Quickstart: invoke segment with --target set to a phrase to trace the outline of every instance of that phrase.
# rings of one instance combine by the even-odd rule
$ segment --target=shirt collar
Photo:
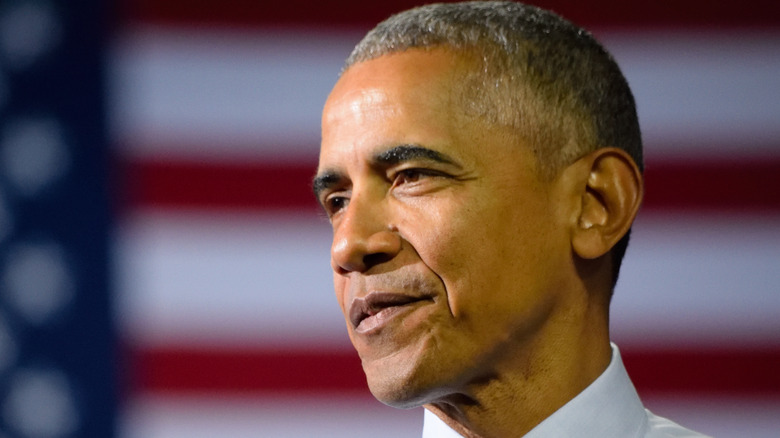
[[[621,438],[642,436],[643,431],[646,427],[647,418],[642,404],[624,366],[617,346],[612,344],[612,356],[609,366],[596,380],[578,395],[530,431],[524,438],[546,438],[551,436]],[[423,438],[460,438],[462,437],[434,414],[425,410]]]
[[[429,410],[424,409],[424,418],[422,438],[462,438],[461,435],[452,429],[437,416]]]

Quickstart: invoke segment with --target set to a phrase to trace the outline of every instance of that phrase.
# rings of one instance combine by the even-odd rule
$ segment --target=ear
[[[578,160],[586,172],[580,187],[580,208],[578,217],[572,233],[572,248],[579,257],[586,259],[594,259],[606,254],[629,230],[639,209],[643,194],[643,179],[636,163],[625,151],[615,148],[601,148]]]

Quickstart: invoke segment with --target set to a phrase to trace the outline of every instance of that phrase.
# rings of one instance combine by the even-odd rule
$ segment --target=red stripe
[[[153,207],[157,208],[231,211],[299,210],[315,211],[317,207],[309,185],[317,164],[313,162],[277,163],[262,163],[252,162],[236,163],[151,161],[130,161],[124,164],[125,187],[124,196],[127,207],[136,208]],[[647,164],[645,210],[678,213],[780,214],[780,156],[767,159],[740,160],[705,162],[652,162]]]
[[[780,156],[763,159],[743,159],[735,158],[727,161],[673,162],[648,163],[645,174],[646,184],[644,209],[669,211],[681,213],[713,212],[763,214],[776,214],[780,212]]]
[[[256,350],[199,350],[173,347],[143,349],[133,352],[131,387],[136,391],[163,393],[263,393],[270,392],[303,393],[366,392],[367,388],[358,357],[353,351]],[[711,350],[647,350],[623,348],[622,353],[627,368],[638,390],[643,394],[663,392],[684,392],[693,394],[726,395],[780,395],[780,349]]]
[[[130,386],[135,389],[146,392],[179,393],[217,392],[226,393],[294,392],[316,393],[323,392],[366,392],[367,388],[359,359],[353,351],[263,350],[199,350],[198,349],[174,348],[146,349],[132,352]]]
[[[695,349],[679,350],[646,350],[621,348],[621,352],[627,369],[640,393],[661,392],[682,392],[716,394],[780,395],[780,349],[759,348],[740,350],[699,350]]]
[[[129,207],[149,207],[173,209],[220,210],[315,210],[317,205],[311,189],[311,181],[316,169],[316,163],[297,162],[293,163],[224,163],[157,161],[132,161],[124,164],[124,198]]]
[[[261,27],[299,25],[331,27],[348,25],[371,26],[393,13],[427,2],[419,0],[395,0],[381,1],[343,0],[320,1],[306,0],[289,0],[278,2],[271,2],[252,0],[224,0],[217,2],[206,0],[125,0],[119,6],[119,15],[134,22],[170,25],[179,25]],[[587,26],[626,26],[630,27],[685,26],[714,27],[757,26],[777,26],[780,22],[780,2],[772,0],[745,0],[740,2],[697,0],[674,2],[629,2],[618,0],[597,0],[586,2],[578,2],[566,0],[541,0],[532,3],[556,11],[574,22]]]

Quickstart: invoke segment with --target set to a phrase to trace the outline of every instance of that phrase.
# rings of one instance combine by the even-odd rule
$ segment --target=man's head
[[[608,255],[628,231],[641,199],[641,147],[632,96],[613,61],[588,35],[551,14],[518,4],[483,3],[434,5],[400,14],[381,24],[358,45],[324,107],[321,156],[314,188],[333,225],[332,263],[337,298],[347,320],[350,336],[362,359],[372,392],[382,401],[395,406],[413,406],[453,397],[474,398],[473,392],[508,373],[527,377],[527,385],[542,385],[533,378],[563,359],[554,351],[587,349],[607,338],[607,304],[617,266]]]

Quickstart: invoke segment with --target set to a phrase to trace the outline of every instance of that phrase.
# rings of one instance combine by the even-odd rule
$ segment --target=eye
[[[428,169],[415,168],[399,170],[393,177],[393,184],[396,185],[415,183],[423,179],[433,177],[445,176],[440,172]]]
[[[349,203],[349,197],[343,196],[337,194],[333,194],[326,197],[323,203],[324,208],[328,216],[331,217],[341,211],[345,209]]]

